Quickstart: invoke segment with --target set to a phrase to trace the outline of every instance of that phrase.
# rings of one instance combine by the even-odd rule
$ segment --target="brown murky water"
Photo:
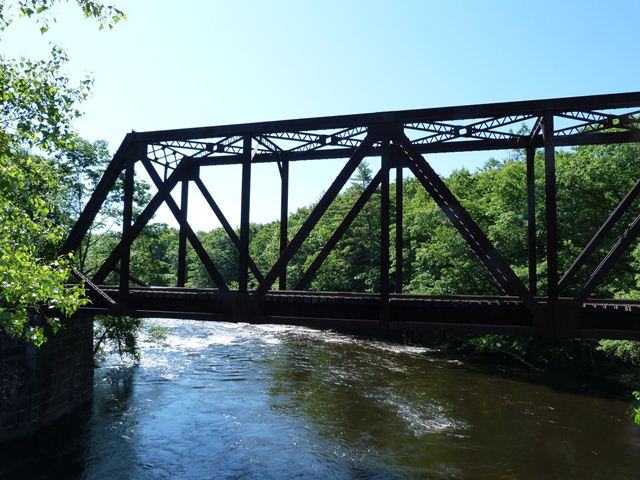
[[[94,404],[90,413],[67,420],[35,440],[0,452],[0,478],[173,479],[273,479],[304,478],[355,479],[422,478],[445,479],[640,479],[640,428],[629,419],[627,402],[609,397],[592,388],[589,392],[563,391],[534,380],[527,381],[460,361],[443,359],[424,348],[409,347],[296,327],[258,326],[171,320],[148,320],[147,325],[161,325],[170,329],[164,346],[144,340],[142,364],[124,368],[112,359],[96,371]]]

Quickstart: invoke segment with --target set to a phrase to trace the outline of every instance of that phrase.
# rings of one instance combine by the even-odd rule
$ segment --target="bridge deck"
[[[456,333],[500,333],[526,336],[534,334],[541,323],[555,335],[590,338],[637,338],[640,334],[640,302],[615,300],[589,300],[577,312],[571,299],[560,299],[556,326],[546,311],[545,298],[537,298],[542,318],[536,321],[521,300],[515,297],[493,296],[472,296],[390,295],[388,309],[388,321],[381,320],[381,302],[378,294],[334,292],[272,291],[258,301],[255,296],[232,291],[222,292],[216,289],[205,289],[158,287],[145,287],[131,288],[127,299],[119,298],[118,288],[114,286],[100,286],[101,290],[117,302],[115,308],[93,293],[93,304],[82,309],[83,314],[108,313],[116,308],[118,314],[143,317],[178,318],[217,321],[293,324],[332,329],[378,332],[383,331],[442,331]]]

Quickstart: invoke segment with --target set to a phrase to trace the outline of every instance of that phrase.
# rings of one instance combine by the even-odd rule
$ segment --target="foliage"
[[[68,265],[70,258],[55,257],[55,247],[61,236],[61,231],[52,220],[53,205],[49,197],[40,193],[44,191],[52,192],[56,190],[57,176],[50,161],[12,150],[7,145],[0,155],[0,327],[11,336],[25,338],[40,346],[45,340],[43,327],[30,324],[34,314],[48,313],[50,326],[55,332],[59,325],[60,315],[69,316],[81,305],[85,303],[81,286],[68,288],[64,286],[69,276]]]
[[[51,16],[51,10],[56,4],[65,3],[69,0],[19,0],[12,2],[0,1],[0,30],[4,30],[14,21],[16,17],[32,17],[37,19],[41,33],[46,33],[49,28],[51,21],[55,22],[55,18]],[[107,27],[112,28],[120,21],[127,18],[126,14],[112,5],[106,5],[99,1],[87,0],[75,0],[75,2],[82,11],[85,17],[95,19],[98,23],[100,29]]]
[[[633,394],[635,401],[631,408],[632,412],[632,416],[633,418],[635,423],[640,425],[640,391],[634,391]]]
[[[55,157],[57,168],[60,172],[61,188],[64,193],[60,199],[58,221],[68,229],[72,227],[101,178],[112,158],[105,140],[90,142],[73,134],[71,145],[63,151],[58,152]],[[109,193],[103,204],[99,214],[93,222],[87,234],[75,255],[75,264],[81,270],[86,272],[86,262],[89,247],[114,228],[120,225],[122,215],[124,192],[124,173],[117,180],[114,187]],[[141,210],[141,206],[147,203],[150,199],[148,183],[139,178],[135,185],[133,199],[133,211],[134,221]]]
[[[61,316],[70,316],[84,301],[81,286],[66,288],[65,284],[70,276],[69,258],[58,258],[55,253],[65,231],[60,226],[60,187],[61,173],[54,161],[42,156],[73,149],[76,138],[72,133],[72,121],[80,115],[78,104],[86,98],[91,84],[91,79],[84,79],[76,86],[72,85],[62,70],[68,58],[62,49],[54,45],[47,60],[10,59],[0,56],[0,330],[12,336],[27,339],[40,346],[45,340],[44,329],[33,321],[38,314],[46,313],[53,331],[57,330]],[[38,19],[41,33],[45,33],[52,18],[50,10],[59,0],[19,0],[11,3],[0,1],[0,30],[5,30],[19,15]],[[101,3],[87,0],[76,0],[86,17],[94,17],[100,24],[111,26],[125,16],[121,11]]]
[[[527,352],[530,340],[526,338],[516,338],[505,335],[484,335],[471,337],[467,340],[466,344],[479,352],[509,351],[516,353],[524,354]]]
[[[71,143],[72,121],[81,115],[76,105],[87,97],[92,80],[87,77],[76,86],[70,85],[70,80],[63,74],[63,68],[68,59],[63,50],[54,46],[47,60],[31,60],[23,58],[16,60],[6,59],[0,56],[0,84],[3,88],[0,92],[0,127],[2,131],[12,135],[14,140],[24,145],[35,146],[44,151],[49,151],[69,147]]]
[[[601,340],[596,349],[602,352],[608,357],[617,359],[623,362],[635,365],[640,365],[640,342],[625,340]]]
[[[160,344],[166,341],[169,330],[167,327],[157,325],[153,325],[148,328],[148,333],[151,340],[156,343]]]
[[[468,349],[476,353],[486,353],[499,354],[514,359],[532,369],[532,370],[541,371],[545,368],[549,361],[551,356],[557,357],[558,353],[558,349],[553,347],[547,341],[537,339],[521,337],[513,337],[506,335],[498,335],[489,334],[468,337],[463,343],[463,348]]]
[[[92,83],[91,78],[85,78],[76,86],[72,86],[63,69],[68,60],[66,53],[58,46],[53,45],[47,60],[17,59],[10,59],[0,56],[0,128],[4,134],[11,135],[14,142],[21,145],[36,146],[43,151],[48,152],[69,147],[71,143],[72,131],[72,121],[81,114],[78,106],[87,96]],[[50,10],[55,4],[63,3],[59,0],[20,0],[10,3],[0,0],[0,30],[3,30],[13,22],[17,16],[35,17],[41,25],[41,31],[46,31],[49,22],[56,19],[51,17]],[[112,6],[106,6],[99,2],[87,0],[76,0],[86,17],[94,18],[99,24],[112,26],[125,17],[124,13]]]
[[[199,232],[198,235],[203,245],[209,254],[215,261],[215,265],[227,283],[233,283],[237,284],[238,278],[238,250],[222,228],[218,228],[209,232]],[[193,249],[188,247],[188,275],[187,286],[194,286],[214,287],[215,285]],[[168,270],[169,283],[176,281],[171,275],[175,276],[177,270],[177,244],[176,246],[172,259],[172,264]],[[174,239],[176,245],[178,236],[176,231]],[[252,251],[252,256],[257,257],[256,252]]]
[[[94,323],[94,356],[104,352],[107,345],[112,346],[120,357],[128,356],[137,362],[140,358],[140,351],[137,341],[137,337],[143,326],[143,320],[138,318],[129,317],[97,316]]]

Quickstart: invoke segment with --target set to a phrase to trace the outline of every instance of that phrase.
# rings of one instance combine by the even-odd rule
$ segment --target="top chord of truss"
[[[244,154],[243,143],[248,136],[252,142],[252,163],[277,162],[285,158],[289,160],[309,160],[347,157],[358,147],[371,128],[402,128],[415,147],[422,153],[433,153],[524,148],[543,145],[541,124],[544,113],[551,112],[556,118],[553,137],[555,146],[632,142],[640,141],[640,92],[628,93],[436,108],[253,123],[133,133],[130,140],[143,145],[149,158],[172,169],[183,157],[195,158],[202,165],[231,164],[240,163]],[[370,155],[377,155],[375,144]]]

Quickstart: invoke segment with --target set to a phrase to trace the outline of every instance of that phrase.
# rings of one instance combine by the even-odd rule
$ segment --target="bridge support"
[[[557,225],[556,184],[554,130],[554,117],[552,112],[544,112],[543,123],[544,155],[545,165],[545,199],[547,276],[547,303],[544,318],[544,324],[536,326],[539,334],[557,335],[558,272]]]
[[[403,169],[402,162],[398,161],[396,164],[395,201],[396,202],[395,209],[395,293],[399,294],[402,293],[403,283]]]
[[[242,182],[241,187],[241,207],[240,230],[239,263],[239,291],[247,294],[248,288],[249,243],[250,198],[251,169],[252,149],[252,140],[250,136],[245,136],[243,142]]]
[[[125,171],[124,192],[124,201],[122,229],[122,238],[126,238],[130,235],[132,219],[133,208],[134,174],[135,164],[133,159],[129,159],[126,163]],[[131,258],[130,243],[123,253],[120,263],[120,295],[125,303],[129,292],[130,268]]]
[[[179,230],[178,257],[177,287],[184,287],[186,280],[186,258],[187,236],[185,229],[182,226]],[[189,181],[186,179],[182,181],[181,198],[180,207],[182,211],[182,217],[185,224],[187,222],[189,189]]]
[[[390,288],[389,284],[390,262],[390,236],[389,232],[390,228],[390,193],[389,182],[390,170],[394,160],[393,146],[390,139],[383,140],[381,161],[380,210],[380,319],[381,325],[386,326],[389,321],[389,298]]]
[[[48,340],[39,350],[27,342],[10,339],[0,334],[0,416],[0,442],[30,435],[44,428],[63,416],[89,403],[92,397],[94,364],[93,355],[93,319],[89,317],[75,317],[64,322],[61,328],[55,335],[49,331]]]
[[[532,296],[537,296],[537,263],[536,240],[536,201],[535,178],[535,154],[536,148],[529,145],[526,149],[526,165],[527,187],[527,234],[528,256],[528,269],[529,291]]]
[[[278,166],[281,178],[281,195],[280,228],[279,253],[281,256],[286,249],[288,242],[288,203],[289,181],[289,161],[285,159],[278,163]],[[279,278],[279,290],[287,290],[287,272],[285,268]]]

